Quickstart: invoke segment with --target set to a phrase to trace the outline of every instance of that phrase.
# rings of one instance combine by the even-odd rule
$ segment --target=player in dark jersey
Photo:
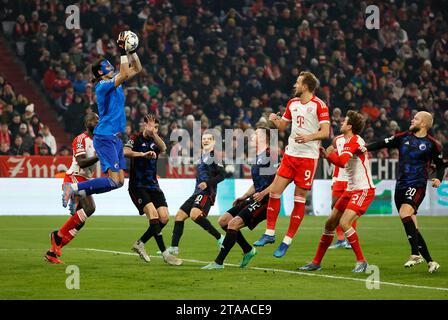
[[[184,221],[190,217],[196,223],[216,238],[219,248],[225,238],[210,222],[207,218],[208,212],[215,201],[218,183],[224,180],[225,172],[223,165],[217,160],[214,150],[215,142],[214,136],[210,133],[205,132],[202,136],[202,153],[199,164],[196,167],[196,173],[197,175],[195,189],[193,194],[180,208],[176,215],[172,238],[171,247],[168,248],[169,252],[177,255],[179,252],[178,245],[184,229]]]
[[[432,187],[437,188],[440,186],[444,175],[445,166],[443,161],[440,143],[428,134],[428,130],[433,126],[433,119],[431,114],[427,112],[418,112],[412,120],[408,132],[404,132],[398,133],[384,140],[370,144],[365,147],[369,152],[383,148],[399,148],[399,153],[398,176],[395,191],[395,203],[408,238],[411,248],[411,255],[408,261],[403,265],[406,267],[411,267],[417,264],[422,263],[424,258],[428,264],[428,269],[430,273],[435,272],[440,267],[438,263],[432,260],[426,244],[418,228],[416,215],[419,207],[425,196],[428,177],[428,170],[432,161],[436,166],[436,177],[432,179]]]
[[[158,136],[159,121],[151,115],[144,117],[145,125],[143,131],[136,135],[131,137],[124,147],[124,155],[131,159],[129,183],[129,193],[132,200],[141,215],[145,214],[149,221],[149,226],[147,230],[133,245],[132,250],[138,253],[145,262],[149,262],[150,258],[145,249],[145,243],[152,237],[154,237],[165,261],[169,264],[177,266],[183,264],[181,260],[172,255],[166,250],[161,231],[168,222],[169,216],[167,203],[164,194],[159,185],[157,178],[157,161],[160,153],[165,152],[166,146],[162,139]]]
[[[201,269],[224,269],[224,261],[230,251],[237,242],[243,251],[243,258],[240,267],[244,268],[257,253],[256,249],[250,245],[239,230],[246,226],[252,231],[258,224],[266,219],[266,215],[269,197],[265,197],[269,194],[271,184],[275,176],[276,170],[270,160],[269,142],[270,136],[269,129],[261,127],[256,130],[250,142],[256,146],[256,164],[252,165],[251,172],[253,184],[244,195],[238,198],[234,202],[234,206],[220,217],[219,222],[222,228],[227,232],[219,253],[214,262],[207,265]]]

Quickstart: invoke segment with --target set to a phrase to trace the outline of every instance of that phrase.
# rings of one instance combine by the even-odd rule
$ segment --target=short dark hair
[[[317,87],[318,87],[319,83],[319,82],[316,76],[312,73],[308,71],[304,71],[300,72],[299,76],[303,76],[302,84],[308,85],[307,86],[310,92],[314,92]]]
[[[352,127],[352,132],[355,134],[359,134],[363,131],[365,124],[366,120],[365,116],[358,112],[351,110],[349,112],[348,110],[347,115],[346,115],[348,119],[347,124],[351,125]]]
[[[147,123],[148,123],[149,117],[152,116],[153,116],[153,117],[155,121],[155,123],[160,125],[160,121],[159,120],[155,115],[149,114],[144,117],[144,122]]]
[[[100,78],[102,75],[99,74],[99,72],[101,68],[101,63],[104,59],[104,57],[101,57],[93,63],[91,68],[92,72],[96,79]]]

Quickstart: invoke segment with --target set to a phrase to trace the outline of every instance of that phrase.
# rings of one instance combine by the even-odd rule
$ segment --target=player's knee
[[[95,205],[91,205],[84,208],[84,210],[85,214],[89,217],[90,216],[94,213],[96,209]]]
[[[240,218],[236,217],[235,216],[228,224],[228,229],[235,230],[239,230],[241,227],[241,223],[242,223]]]
[[[351,222],[347,219],[341,219],[340,223],[339,224],[344,231],[347,231],[351,226]]]
[[[168,224],[169,220],[169,216],[167,215],[160,215],[159,213],[159,219],[160,223],[164,224]]]
[[[329,231],[331,231],[335,230],[337,226],[337,222],[332,221],[328,220],[325,225],[325,229]]]
[[[220,227],[224,228],[223,227],[227,226],[228,222],[228,219],[226,214],[222,215],[218,220],[218,222],[220,226]]]
[[[281,194],[276,192],[270,192],[269,195],[269,197],[275,199],[279,199],[281,198]]]
[[[184,212],[180,210],[181,211],[178,211],[175,217],[175,221],[184,221],[189,217]]]

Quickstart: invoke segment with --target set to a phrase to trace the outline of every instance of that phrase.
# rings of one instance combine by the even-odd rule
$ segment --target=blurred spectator
[[[46,145],[47,145],[50,147],[50,151],[51,155],[56,155],[57,150],[57,146],[55,137],[51,134],[50,129],[48,126],[44,125],[42,128],[41,132],[43,136],[43,139]]]
[[[32,145],[34,144],[33,139],[29,133],[28,130],[28,126],[27,124],[22,122],[20,125],[18,135],[22,138],[22,142],[24,150],[27,150],[27,152],[30,152]]]
[[[6,143],[0,143],[0,155],[10,155],[10,145]]]
[[[10,154],[13,155],[29,155],[30,153],[30,149],[24,146],[22,137],[20,135],[16,135],[18,136],[15,136],[14,141],[11,146],[10,149]]]
[[[42,134],[38,133],[35,138],[33,147],[31,150],[31,154],[34,155],[51,155],[50,151],[50,147],[46,145],[44,141],[44,137]],[[45,151],[41,150],[43,149],[47,149]]]
[[[6,144],[9,146],[11,143],[11,133],[8,127],[8,124],[6,123],[2,123],[0,126],[0,144]]]

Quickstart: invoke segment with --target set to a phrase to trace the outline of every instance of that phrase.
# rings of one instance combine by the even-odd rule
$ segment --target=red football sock
[[[339,241],[343,241],[345,239],[344,232],[340,226],[338,225],[336,229],[337,239]]]
[[[270,193],[269,198],[267,212],[267,221],[266,226],[267,224],[266,230],[270,230],[273,232],[275,229],[276,221],[278,217],[280,209],[281,203],[280,199],[282,195]]]
[[[62,238],[61,245],[61,247],[63,247],[67,245],[70,242],[76,237],[79,231],[84,225],[84,223],[74,229],[69,230],[68,235]]]
[[[360,246],[358,237],[356,231],[352,226],[351,228],[346,231],[345,234],[349,242],[350,243],[355,254],[358,262],[365,262],[365,258],[364,257]]]
[[[62,238],[70,238],[71,234],[69,232],[70,230],[75,229],[80,226],[86,221],[87,217],[83,209],[79,209],[72,217],[71,216],[58,232],[58,236]]]
[[[305,212],[305,207],[306,199],[302,197],[296,196],[294,196],[294,207],[290,217],[290,221],[286,236],[292,239],[296,233],[303,219]]]
[[[334,232],[332,231],[324,230],[324,232],[321,237],[315,257],[314,257],[312,262],[315,264],[320,265],[321,262],[328,248],[331,244],[334,238]]]
[[[356,231],[357,225],[357,221],[354,221],[352,224],[353,229],[355,229]]]

